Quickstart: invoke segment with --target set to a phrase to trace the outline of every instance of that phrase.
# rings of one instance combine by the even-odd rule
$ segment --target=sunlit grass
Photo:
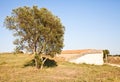
[[[32,55],[26,55],[20,54],[16,55],[8,54],[9,55],[5,54],[7,55],[0,55],[0,82],[119,82],[120,80],[120,68],[116,67],[114,67],[106,65],[100,66],[84,64],[76,64],[63,61],[59,61],[58,62],[56,58],[57,64],[59,66],[46,68],[42,69],[44,70],[39,70],[34,67],[30,66],[24,67],[24,64],[29,61],[33,59],[34,56]]]

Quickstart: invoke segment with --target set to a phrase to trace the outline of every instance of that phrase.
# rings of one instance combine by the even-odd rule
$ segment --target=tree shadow
[[[54,60],[48,58],[45,62],[44,65],[44,67],[56,67],[57,66],[57,62]],[[24,64],[24,67],[33,66],[35,66],[35,60],[33,59],[29,61]],[[43,59],[45,59],[44,56]]]
[[[45,62],[44,65],[44,67],[56,67],[57,66],[57,62],[54,60],[48,58]]]
[[[24,64],[24,67],[33,66],[35,66],[35,60],[33,59],[29,61]]]

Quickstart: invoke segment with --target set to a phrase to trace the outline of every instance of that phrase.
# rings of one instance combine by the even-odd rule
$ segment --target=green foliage
[[[108,60],[108,55],[110,54],[109,50],[105,49],[107,50],[103,50],[103,56],[104,62],[106,62],[107,64]]]
[[[23,51],[21,51],[20,47],[16,46],[16,48],[14,50],[14,54],[23,54]]]
[[[39,58],[41,57],[37,54],[35,54],[35,58],[33,59],[35,59],[36,67],[39,68],[41,67],[42,63],[42,58]]]
[[[18,48],[19,47],[20,50],[28,50],[26,51],[36,53],[40,56],[42,54],[47,55],[51,55],[49,56],[54,57],[55,54],[60,53],[62,48],[63,48],[63,43],[64,31],[65,29],[60,20],[57,16],[55,16],[49,11],[45,8],[40,8],[40,10],[37,6],[29,7],[23,6],[25,7],[20,7],[12,11],[12,15],[11,16],[7,16],[5,20],[5,25],[9,30],[13,30],[14,32],[14,36],[18,37],[17,38],[14,42],[15,46],[16,44]],[[42,58],[41,56],[40,58]]]
[[[35,66],[35,60],[33,59],[29,61],[24,64],[25,68],[27,66]]]
[[[107,50],[103,50],[103,58],[105,58],[107,54],[108,57],[108,54],[110,54],[109,50],[105,49]]]

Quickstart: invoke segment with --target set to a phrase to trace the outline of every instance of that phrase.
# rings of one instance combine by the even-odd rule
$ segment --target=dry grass
[[[81,64],[77,65],[77,64],[70,63],[63,61],[60,59],[54,59],[56,60],[58,65],[57,67],[45,68],[43,70],[39,70],[34,67],[28,66],[30,67],[24,67],[24,64],[29,61],[33,58],[33,55],[22,55],[24,54],[14,55],[11,54],[7,55],[0,55],[0,82],[120,82],[120,68],[116,67],[106,66],[108,65],[98,66],[93,65]]]
[[[112,64],[119,64],[120,66],[120,56],[109,56],[108,58],[108,62]]]

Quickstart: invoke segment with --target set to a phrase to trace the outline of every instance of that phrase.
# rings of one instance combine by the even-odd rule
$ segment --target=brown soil
[[[64,50],[63,49],[62,54],[80,54],[93,53],[101,53],[102,51],[103,50],[90,49],[85,49],[81,50]]]
[[[108,58],[108,62],[112,64],[119,64],[120,66],[120,57],[118,56],[109,56]]]
[[[57,56],[59,58],[63,60],[67,60],[66,61],[72,58],[73,60],[73,58],[77,58],[86,54],[91,54],[98,53],[102,53],[102,50],[90,49],[85,49],[81,50],[63,50],[61,54]]]

